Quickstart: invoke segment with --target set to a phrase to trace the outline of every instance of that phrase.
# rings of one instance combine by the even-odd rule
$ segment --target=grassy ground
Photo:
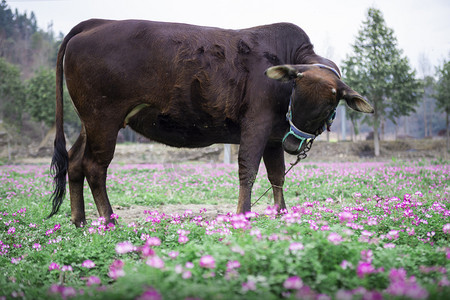
[[[235,208],[238,186],[237,167],[220,164],[200,163],[183,164],[113,165],[108,174],[108,191],[114,207],[141,207],[143,212],[134,218],[119,219],[119,225],[110,227],[95,218],[95,207],[87,185],[85,193],[90,224],[79,230],[69,223],[70,209],[67,198],[58,215],[50,219],[44,219],[51,209],[48,200],[52,189],[47,165],[0,166],[0,265],[0,297],[35,299],[49,298],[146,299],[274,299],[283,298],[340,299],[421,298],[440,299],[450,292],[448,276],[450,269],[450,210],[449,195],[450,165],[443,161],[392,161],[388,163],[378,162],[338,163],[302,163],[288,175],[284,188],[288,211],[278,214],[271,206],[271,196],[262,198],[256,212],[245,216],[224,212],[218,215],[210,215],[201,207],[225,206]],[[269,185],[266,179],[265,170],[261,168],[254,190],[255,197],[260,195]],[[185,208],[174,212],[161,209],[167,205]]]

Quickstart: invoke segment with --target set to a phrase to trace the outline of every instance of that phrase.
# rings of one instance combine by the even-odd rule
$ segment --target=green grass
[[[393,161],[389,163],[301,163],[288,175],[285,184],[285,197],[290,210],[278,215],[271,207],[259,215],[237,216],[230,213],[212,220],[204,218],[204,213],[188,212],[178,215],[164,214],[155,210],[163,204],[236,204],[238,192],[237,166],[215,164],[113,165],[108,172],[108,190],[112,204],[123,206],[141,205],[149,208],[145,217],[128,224],[119,220],[120,225],[109,228],[92,218],[84,228],[76,229],[70,222],[70,208],[68,199],[64,202],[58,215],[46,220],[50,207],[49,198],[52,188],[47,166],[0,166],[0,266],[0,298],[131,299],[176,299],[194,298],[207,299],[246,299],[313,298],[328,297],[333,299],[383,297],[440,299],[450,292],[448,276],[450,269],[450,206],[448,193],[450,165],[443,161],[423,161],[415,162]],[[262,167],[253,190],[254,200],[270,186]],[[85,200],[88,209],[94,202],[86,185]],[[273,200],[269,194],[259,202],[270,205]],[[204,264],[208,257],[213,260],[213,264]],[[93,267],[86,266],[86,261],[95,263]]]

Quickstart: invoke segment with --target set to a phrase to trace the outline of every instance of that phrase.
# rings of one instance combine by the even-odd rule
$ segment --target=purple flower
[[[212,269],[215,268],[215,262],[214,258],[210,255],[206,255],[201,257],[199,263],[200,267]]]
[[[95,263],[92,261],[88,259],[89,260],[85,260],[82,264],[82,267],[89,268],[87,269],[93,268],[95,267]]]
[[[293,276],[286,279],[283,284],[283,287],[287,289],[293,289],[298,290],[303,287],[303,283],[301,279],[297,276]]]
[[[450,234],[450,223],[448,223],[444,225],[443,228],[443,232],[446,234]]]

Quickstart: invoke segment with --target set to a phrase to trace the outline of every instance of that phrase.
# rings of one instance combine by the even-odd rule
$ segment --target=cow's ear
[[[300,78],[304,75],[291,65],[278,65],[269,68],[265,71],[265,75],[270,78],[273,79],[284,82],[286,82],[298,77]]]
[[[371,104],[369,104],[367,100],[359,94],[342,82],[340,82],[339,93],[341,95],[341,99],[345,100],[348,106],[352,109],[359,112],[368,113],[374,113],[374,109]]]

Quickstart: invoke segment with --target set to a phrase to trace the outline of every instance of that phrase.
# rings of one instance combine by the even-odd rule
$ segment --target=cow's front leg
[[[268,144],[265,149],[263,155],[264,161],[267,171],[268,178],[272,186],[274,198],[274,203],[278,210],[286,209],[286,205],[284,200],[283,191],[283,187],[285,175],[285,167],[284,152],[281,143],[274,144]]]
[[[241,136],[241,141],[238,158],[240,187],[239,190],[239,197],[237,211],[238,214],[251,211],[251,193],[253,185],[255,181],[267,139],[267,135],[264,134],[265,130],[259,130],[257,135],[254,131],[247,136],[243,133]]]

